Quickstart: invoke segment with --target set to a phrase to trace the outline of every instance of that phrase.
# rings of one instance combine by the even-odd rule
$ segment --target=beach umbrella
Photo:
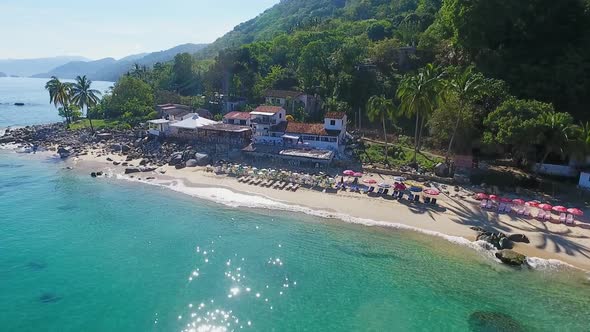
[[[499,200],[499,197],[496,195],[490,195],[489,198],[490,200],[497,201]]]
[[[500,202],[507,203],[513,202],[512,201],[512,199],[508,198],[503,198],[505,197],[501,198],[500,197]]]
[[[424,193],[431,196],[436,196],[440,194],[440,191],[436,189],[431,188],[429,189],[424,190]]]
[[[370,178],[371,179],[364,179],[363,182],[367,184],[375,184],[378,182],[374,179]]]
[[[363,173],[359,172],[356,172],[351,176],[359,178],[363,176]]]
[[[475,195],[475,199],[478,200],[486,200],[490,197],[487,194],[483,193],[478,193]]]
[[[352,176],[356,173],[352,170],[344,170],[342,174],[346,176]]]
[[[390,188],[391,186],[390,184],[384,183],[380,183],[378,186],[381,188]]]
[[[537,207],[543,210],[548,211],[552,210],[553,206],[549,204],[543,203],[544,204],[539,204]]]
[[[406,180],[406,178],[400,176],[396,176],[392,179],[394,179],[394,181],[399,182],[405,182]]]
[[[402,183],[396,183],[394,189],[399,191],[403,191],[407,189],[406,185]]]
[[[556,212],[563,213],[567,212],[568,209],[566,207],[562,206],[555,206],[551,209]]]
[[[573,215],[578,216],[582,216],[584,214],[583,211],[577,208],[570,208],[566,210],[568,211],[567,212]]]
[[[422,192],[423,189],[421,187],[415,186],[411,186],[409,189],[410,191],[415,192]]]
[[[525,203],[527,206],[534,207],[539,207],[537,206],[541,203],[538,201],[529,201]]]
[[[512,200],[513,203],[519,205],[524,205],[525,203],[526,202],[522,199],[516,199]]]

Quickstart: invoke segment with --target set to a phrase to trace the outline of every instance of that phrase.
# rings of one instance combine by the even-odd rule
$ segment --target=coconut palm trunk
[[[419,125],[419,112],[416,112],[416,116],[415,131],[414,151],[413,162],[415,163],[417,162],[418,144]]]
[[[389,164],[388,159],[388,145],[386,129],[385,117],[386,116],[382,115],[382,121],[384,137],[384,144],[385,152],[384,154],[385,158],[385,162],[387,166]]]

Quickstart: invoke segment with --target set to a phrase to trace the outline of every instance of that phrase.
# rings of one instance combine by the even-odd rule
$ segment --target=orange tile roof
[[[344,118],[346,114],[343,112],[329,112],[325,114],[325,118],[336,119],[342,119]]]
[[[302,123],[290,121],[287,125],[285,132],[288,133],[307,134],[312,135],[327,136],[328,134],[326,131],[323,123]]]
[[[224,119],[231,119],[246,120],[250,119],[250,113],[246,112],[233,111],[228,113],[224,116]]]

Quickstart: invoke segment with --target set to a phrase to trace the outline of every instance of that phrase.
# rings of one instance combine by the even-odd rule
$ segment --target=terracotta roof
[[[304,134],[323,136],[328,136],[323,123],[306,123],[292,122],[288,122],[285,132],[289,133]]]
[[[226,119],[249,120],[250,118],[250,113],[246,112],[233,111],[226,114],[223,118]]]
[[[346,114],[343,112],[329,112],[325,114],[325,118],[336,119],[342,119],[344,118]]]
[[[303,94],[303,93],[298,91],[282,90],[266,90],[264,94],[265,97],[286,98],[294,98],[299,96]]]
[[[253,111],[258,112],[262,112],[271,113],[275,114],[283,110],[283,108],[279,106],[259,106]]]

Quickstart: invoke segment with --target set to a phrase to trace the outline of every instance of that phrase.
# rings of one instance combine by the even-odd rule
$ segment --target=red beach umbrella
[[[483,193],[478,193],[475,195],[475,199],[478,200],[485,200],[489,198],[489,196],[487,194]]]
[[[500,201],[504,203],[508,203],[512,202],[512,199],[508,198],[503,198],[505,197],[501,198],[500,197]]]
[[[364,179],[363,182],[367,184],[376,184],[377,182],[376,180],[371,178],[372,179]]]
[[[553,206],[549,204],[543,203],[544,204],[539,204],[537,207],[543,210],[548,211],[552,210]]]
[[[497,201],[500,199],[497,195],[490,195],[489,198],[490,200]]]
[[[400,191],[406,190],[407,188],[405,184],[401,183],[395,183],[394,185],[394,189]]]
[[[524,205],[525,203],[526,202],[522,199],[516,199],[512,200],[513,203],[519,205]]]
[[[567,208],[563,206],[555,206],[551,209],[556,212],[563,213],[567,212]]]
[[[541,203],[537,201],[529,201],[525,203],[527,206],[534,207],[539,207],[537,206]]]
[[[577,208],[571,208],[567,209],[567,212],[573,215],[578,216],[583,216],[583,211]]]
[[[342,174],[346,176],[352,176],[356,173],[352,170],[344,170]]]
[[[440,194],[440,191],[436,189],[427,189],[423,191],[426,194],[432,196],[436,196]]]

